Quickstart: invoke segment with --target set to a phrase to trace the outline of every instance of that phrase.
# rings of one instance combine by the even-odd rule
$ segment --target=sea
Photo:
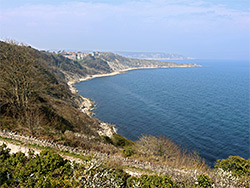
[[[184,63],[193,63],[202,65],[202,67],[180,68],[163,68],[134,70],[114,76],[96,78],[75,84],[80,95],[91,98],[95,103],[94,116],[101,120],[115,125],[118,134],[132,140],[136,140],[140,138],[142,134],[148,134],[156,136],[166,136],[185,149],[198,152],[201,157],[211,166],[219,159],[224,159],[231,155],[236,155],[248,159],[250,150],[250,118],[249,83],[250,79],[249,74],[249,61],[191,60]]]

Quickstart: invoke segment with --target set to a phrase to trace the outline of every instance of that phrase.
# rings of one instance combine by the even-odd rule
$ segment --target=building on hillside
[[[100,56],[100,53],[96,51],[94,52],[92,52],[91,55],[97,57],[95,56]]]
[[[78,53],[74,52],[65,52],[61,54],[63,55],[63,56],[70,59],[75,60],[80,60],[89,55],[90,55],[90,53],[86,53],[76,52]]]

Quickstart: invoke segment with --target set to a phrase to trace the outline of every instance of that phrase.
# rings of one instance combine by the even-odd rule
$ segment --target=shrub
[[[103,136],[105,142],[110,144],[114,144],[113,143],[110,137],[107,136]]]
[[[75,138],[74,133],[72,131],[68,130],[67,129],[64,133],[64,135],[67,139],[72,140],[76,139]]]
[[[158,137],[153,136],[149,135],[142,135],[142,136],[137,142],[137,149],[136,153],[142,157],[151,158],[154,160],[163,162],[170,166],[177,168],[201,169],[204,170],[208,169],[208,166],[206,165],[204,160],[195,152],[187,152],[186,150],[182,150],[178,145],[169,139],[170,138],[160,136]]]
[[[179,153],[180,153],[180,147],[168,138],[164,137],[157,137],[149,135],[142,135],[142,136],[137,142],[139,145],[143,146],[143,151],[145,155],[164,156],[170,157],[175,156]]]
[[[134,145],[134,142],[125,138],[118,134],[114,134],[111,139],[114,145],[119,147],[130,146]]]
[[[250,176],[250,159],[247,160],[238,156],[230,156],[226,159],[218,160],[217,161],[215,165],[216,168],[220,168],[224,170],[224,171],[228,171],[232,173],[232,175],[236,176],[237,177],[246,176]]]
[[[128,178],[127,181],[127,186],[130,187],[136,187],[149,188],[153,188],[157,187],[162,188],[172,188],[177,187],[176,183],[171,180],[171,177],[165,176],[159,176],[155,175],[151,176],[146,175],[142,175],[140,178],[132,177]]]
[[[205,175],[201,174],[198,178],[198,184],[200,187],[207,188],[211,188],[212,187],[211,182],[211,180],[208,175]]]
[[[123,153],[125,157],[129,157],[133,155],[135,152],[133,148],[131,147],[127,147],[123,149],[122,148],[122,153]]]
[[[10,157],[10,149],[6,147],[8,146],[6,144],[2,144],[0,147],[0,161],[4,160]]]
[[[0,187],[124,187],[129,176],[126,172],[123,171],[123,170],[105,167],[102,162],[103,161],[97,160],[83,161],[82,165],[64,159],[56,153],[50,150],[45,150],[35,156],[33,152],[29,152],[30,156],[25,156],[25,154],[20,152],[19,153],[9,154],[9,148],[8,150],[5,144],[0,147]]]

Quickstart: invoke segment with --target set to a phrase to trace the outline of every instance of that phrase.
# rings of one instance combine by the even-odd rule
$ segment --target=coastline
[[[196,67],[202,67],[201,65],[197,65],[183,64],[185,65],[177,66],[164,66],[160,67],[156,66],[152,67],[139,67],[129,68],[109,73],[98,74],[92,75],[87,75],[86,77],[78,78],[68,78],[69,80],[67,83],[71,92],[74,94],[78,94],[82,100],[82,101],[79,108],[80,111],[88,115],[88,116],[92,116],[92,111],[94,107],[94,101],[86,97],[80,95],[75,87],[75,84],[81,82],[96,78],[111,76],[112,76],[124,73],[128,71],[135,70],[144,69],[148,69],[167,68],[177,68]],[[114,133],[115,135],[116,131],[115,126],[104,122],[101,122],[100,125],[99,125],[102,130],[98,130],[98,134],[101,136],[106,136],[111,137]]]
[[[80,82],[85,81],[96,78],[103,77],[112,76],[127,72],[128,71],[134,70],[147,69],[167,68],[179,68],[196,67],[201,67],[203,66],[199,65],[194,64],[194,65],[185,64],[181,66],[165,66],[157,67],[159,66],[147,67],[139,67],[129,68],[117,71],[116,71],[109,73],[97,74],[91,75],[87,75],[86,77],[71,79],[73,78],[67,78],[70,80],[67,83],[69,87],[69,88],[73,94],[77,94],[78,92],[74,85],[75,84]],[[83,98],[85,98],[84,96]]]

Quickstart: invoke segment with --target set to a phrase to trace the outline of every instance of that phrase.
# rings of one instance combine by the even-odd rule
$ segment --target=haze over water
[[[119,134],[133,140],[138,139],[142,134],[163,135],[168,137],[184,148],[197,151],[211,166],[218,159],[226,158],[230,155],[238,155],[245,158],[249,158],[249,62],[221,61],[197,61],[193,62],[204,66],[200,68],[184,68],[156,69],[136,70],[114,76],[108,77],[97,78],[76,84],[79,93],[95,101],[96,107],[94,111],[96,117],[103,121],[115,124]]]

